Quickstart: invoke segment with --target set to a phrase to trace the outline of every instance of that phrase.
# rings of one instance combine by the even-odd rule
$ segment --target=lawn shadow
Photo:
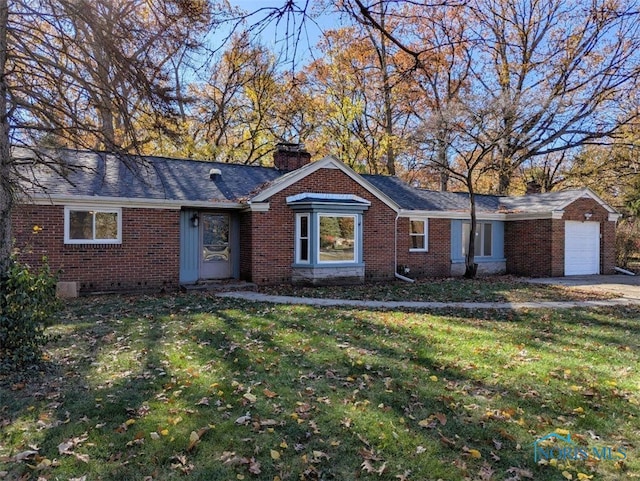
[[[561,426],[577,433],[596,432],[608,443],[626,442],[630,419],[640,416],[638,405],[629,402],[628,392],[620,386],[592,387],[588,382],[603,379],[600,365],[593,374],[578,367],[605,345],[624,341],[633,348],[637,339],[631,310],[618,322],[607,318],[607,309],[577,313],[448,311],[444,313],[271,305],[219,299],[201,294],[152,298],[118,298],[87,302],[69,310],[53,350],[58,356],[55,397],[47,398],[45,386],[37,399],[28,393],[14,405],[9,425],[0,427],[12,437],[20,423],[41,426],[30,433],[42,456],[63,461],[51,474],[74,477],[83,472],[102,479],[170,478],[177,473],[188,474],[191,479],[232,479],[240,475],[260,479],[356,479],[395,479],[409,469],[416,479],[477,477],[487,465],[501,478],[512,467],[530,471],[538,479],[555,479],[556,472],[534,463],[531,442]],[[635,352],[606,348],[612,366],[620,367],[635,358]],[[89,462],[57,451],[61,442],[87,437],[71,450],[89,457]],[[201,445],[190,449],[189,434],[206,428]],[[251,462],[260,462],[260,475],[250,473]],[[11,473],[38,475],[23,466]],[[562,363],[572,358],[571,374]]]

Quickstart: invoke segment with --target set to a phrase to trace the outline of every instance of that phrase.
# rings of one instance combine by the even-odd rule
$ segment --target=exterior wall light
[[[593,212],[586,212],[584,215],[584,216],[586,220],[590,220],[593,214],[591,213]]]
[[[194,213],[190,220],[193,227],[197,228],[199,225],[199,217],[198,213]]]

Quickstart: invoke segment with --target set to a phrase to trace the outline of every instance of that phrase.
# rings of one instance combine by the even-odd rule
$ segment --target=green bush
[[[630,268],[630,260],[636,258],[640,255],[640,222],[635,218],[627,218],[620,222],[616,231],[616,265],[625,268]]]
[[[45,330],[52,322],[53,316],[61,306],[56,296],[56,287],[57,277],[52,274],[45,257],[42,267],[38,270],[33,270],[28,266],[19,262],[15,259],[11,259],[8,269],[4,277],[0,279],[0,370],[4,371],[36,364],[42,360],[42,349],[48,340]]]

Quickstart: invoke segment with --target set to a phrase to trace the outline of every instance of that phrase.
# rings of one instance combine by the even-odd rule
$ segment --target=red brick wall
[[[129,208],[122,208],[122,245],[64,244],[64,207],[45,205],[19,205],[12,215],[13,235],[21,259],[33,266],[39,265],[43,255],[47,257],[52,270],[61,270],[60,281],[77,281],[82,292],[117,291],[125,292],[145,290],[152,291],[177,289],[179,277],[179,211]],[[37,225],[43,229],[36,234],[32,228]]]
[[[449,276],[451,271],[451,219],[428,219],[428,252],[410,252],[409,218],[399,218],[398,223],[398,265],[410,267],[410,271],[407,276],[412,278]]]
[[[258,284],[290,283],[294,258],[294,245],[295,213],[286,203],[286,197],[305,192],[347,194],[354,194],[370,201],[372,205],[363,214],[363,258],[365,265],[365,278],[370,279],[394,278],[394,236],[395,212],[352,179],[338,169],[320,169],[273,196],[269,199],[270,207],[268,212],[251,212],[251,222],[243,223],[243,227],[249,229],[251,252],[243,251],[243,266],[251,265],[250,279]],[[248,235],[243,231],[242,236]]]
[[[615,265],[615,222],[607,220],[609,213],[597,202],[590,198],[580,198],[565,208],[563,219],[552,219],[509,221],[505,223],[505,255],[507,259],[507,272],[518,275],[527,275],[537,277],[564,275],[565,221],[585,221],[584,212],[592,212],[592,217],[588,220],[600,223],[601,240],[600,244],[601,274],[611,274]]]
[[[552,219],[542,219],[540,220],[531,220],[509,221],[505,223],[505,255],[507,262],[506,268],[508,273],[519,275],[527,275],[537,277],[551,276],[552,255],[551,250],[552,228]]]

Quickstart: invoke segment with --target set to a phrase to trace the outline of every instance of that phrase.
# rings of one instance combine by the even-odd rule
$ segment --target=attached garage
[[[587,275],[600,274],[600,222],[576,221],[565,221],[565,240],[564,273],[566,276],[573,275]]]

